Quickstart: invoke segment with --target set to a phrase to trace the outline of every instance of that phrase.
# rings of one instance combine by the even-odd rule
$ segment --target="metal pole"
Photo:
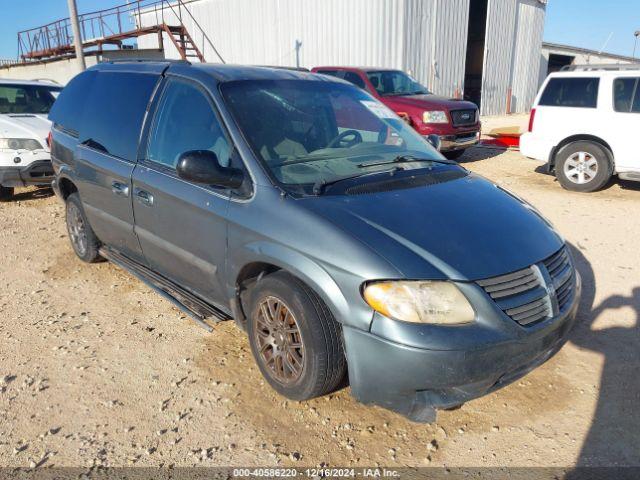
[[[300,68],[300,49],[303,43],[298,40],[297,39],[295,43],[296,57],[296,68]]]
[[[640,31],[635,31],[634,34],[635,39],[634,41],[634,45],[632,57],[633,58],[635,59],[636,49],[638,38],[640,35]]]
[[[68,5],[70,18],[74,39],[74,44],[76,56],[80,70],[80,71],[84,71],[86,69],[86,65],[83,50],[78,17],[77,11],[76,0],[68,0]]]

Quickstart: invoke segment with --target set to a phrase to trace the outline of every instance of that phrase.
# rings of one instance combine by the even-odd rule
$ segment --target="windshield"
[[[221,91],[227,105],[253,150],[280,184],[305,192],[317,182],[329,183],[340,179],[390,169],[389,163],[402,157],[411,160],[396,168],[408,169],[423,168],[445,160],[430,144],[390,110],[361,89],[341,83],[300,80],[270,80],[266,81],[239,81],[222,84]]]
[[[61,87],[57,87],[41,85],[0,84],[0,114],[48,114],[57,96],[62,89]]]
[[[401,71],[369,71],[366,75],[380,96],[394,96],[411,95],[426,94],[430,93],[427,89],[407,74]]]

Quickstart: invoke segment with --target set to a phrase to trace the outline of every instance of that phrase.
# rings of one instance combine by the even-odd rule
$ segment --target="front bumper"
[[[32,185],[44,185],[49,186],[54,178],[54,171],[50,160],[36,160],[25,166],[0,166],[0,185],[7,187],[20,187]]]
[[[521,327],[506,316],[505,321],[513,323],[511,332],[497,332],[479,326],[467,334],[458,329],[467,327],[449,327],[454,343],[458,342],[463,347],[450,350],[451,342],[429,338],[417,339],[415,334],[421,326],[412,325],[411,336],[399,323],[380,318],[382,327],[377,328],[375,319],[370,332],[343,326],[352,395],[361,402],[375,404],[402,414],[415,421],[426,422],[435,421],[436,409],[453,407],[501,388],[523,376],[550,358],[564,345],[575,322],[581,288],[579,275],[576,280],[576,292],[571,305],[563,314],[530,328]],[[433,345],[429,348],[418,348],[414,345],[407,345],[413,340]],[[489,314],[485,311],[476,323],[483,324]],[[389,337],[407,339],[405,343],[389,340]]]
[[[440,151],[444,152],[449,151],[465,149],[477,144],[478,144],[480,137],[480,132],[473,132],[471,133],[464,133],[452,135],[439,135],[441,142],[441,146]]]

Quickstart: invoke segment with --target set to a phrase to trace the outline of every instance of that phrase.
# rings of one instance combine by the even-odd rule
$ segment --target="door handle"
[[[154,202],[154,198],[152,194],[146,191],[138,189],[136,189],[135,192],[136,197],[138,201],[146,205],[152,206]]]
[[[129,186],[120,182],[116,181],[112,182],[112,192],[116,195],[121,195],[127,197],[129,196]]]

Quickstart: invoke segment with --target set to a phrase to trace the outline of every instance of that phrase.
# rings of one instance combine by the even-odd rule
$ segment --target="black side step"
[[[211,319],[216,323],[223,320],[231,320],[230,316],[221,310],[206,302],[164,277],[135,261],[128,258],[108,247],[101,247],[99,252],[101,256],[132,274],[188,315],[200,326],[212,333],[213,327],[206,321]]]

